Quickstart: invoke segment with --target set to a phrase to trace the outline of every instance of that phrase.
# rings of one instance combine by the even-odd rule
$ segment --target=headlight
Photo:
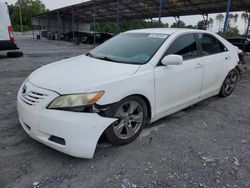
[[[91,105],[95,103],[103,96],[104,92],[97,92],[93,93],[76,94],[66,95],[65,95],[57,97],[48,107],[50,109],[60,109],[71,108],[87,106]]]

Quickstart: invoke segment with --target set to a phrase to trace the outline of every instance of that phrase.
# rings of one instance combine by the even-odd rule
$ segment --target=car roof
[[[198,32],[209,33],[211,33],[204,30],[193,29],[177,28],[149,28],[147,29],[140,29],[128,31],[125,33],[147,33],[164,34],[171,35],[177,32],[180,33],[188,32],[192,32],[196,33]]]

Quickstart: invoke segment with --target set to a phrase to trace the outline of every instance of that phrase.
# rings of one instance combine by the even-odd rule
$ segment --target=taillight
[[[8,26],[8,30],[10,39],[10,43],[15,43],[15,41],[13,31],[12,26]]]

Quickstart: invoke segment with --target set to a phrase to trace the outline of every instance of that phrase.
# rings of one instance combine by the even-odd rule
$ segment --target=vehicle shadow
[[[0,54],[0,60],[3,59],[8,59],[10,58],[6,55],[2,54]]]
[[[205,108],[210,105],[211,100],[212,101],[216,101],[221,99],[220,97],[216,96],[209,98],[199,102],[182,110],[167,116],[160,119],[155,122],[146,125],[145,129],[149,129],[153,127],[155,127],[164,123],[165,124],[172,120],[173,120],[179,117],[185,116],[194,111],[196,111],[201,108]]]

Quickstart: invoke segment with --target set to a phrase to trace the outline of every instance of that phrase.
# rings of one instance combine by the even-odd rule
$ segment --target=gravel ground
[[[250,188],[250,182],[250,71],[247,71],[239,83],[234,94],[227,98],[214,97],[193,106],[156,122],[145,129],[137,140],[128,145],[120,147],[113,147],[106,143],[99,143],[93,160],[88,160],[71,157],[56,151],[31,139],[20,126],[16,109],[16,97],[19,87],[24,80],[32,71],[45,64],[80,54],[89,49],[85,46],[75,46],[68,43],[42,40],[34,41],[28,37],[21,37],[17,42],[25,54],[24,58],[13,59],[7,58],[3,52],[0,53],[0,160],[0,188],[11,187],[18,188],[35,187],[39,188],[50,187],[62,188],[77,187],[120,187],[124,188],[135,187],[212,187],[227,188],[231,187]]]

